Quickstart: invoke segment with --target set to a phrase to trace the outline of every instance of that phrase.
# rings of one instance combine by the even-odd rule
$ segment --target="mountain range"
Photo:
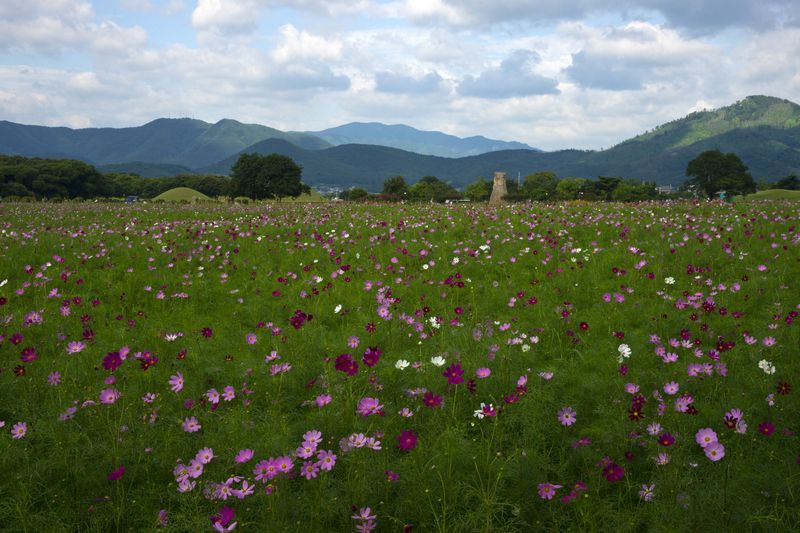
[[[316,132],[286,132],[260,125],[224,120],[211,124],[195,119],[158,119],[139,127],[74,129],[23,125],[0,120],[0,153],[40,157],[79,159],[94,164],[104,172],[128,172],[150,177],[173,175],[184,172],[227,174],[241,153],[279,153],[290,157],[303,167],[303,180],[311,186],[344,188],[359,186],[377,192],[386,178],[402,174],[410,184],[429,174],[460,188],[480,176],[491,177],[495,171],[504,171],[511,177],[548,169],[561,177],[617,176],[676,185],[685,179],[686,164],[704,150],[713,149],[737,153],[757,180],[773,181],[790,174],[800,174],[800,105],[771,96],[750,96],[732,105],[715,110],[697,112],[665,124],[603,151],[569,150],[543,152],[524,144],[477,137],[461,138],[439,132],[422,131],[403,125],[353,123]]]

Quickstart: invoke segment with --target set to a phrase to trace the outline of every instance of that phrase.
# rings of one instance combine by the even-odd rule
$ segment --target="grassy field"
[[[800,404],[798,397],[800,203],[775,201],[734,204],[698,203],[487,205],[220,204],[0,204],[0,529],[7,531],[442,531],[797,531],[800,527]]]
[[[772,189],[770,190],[760,191],[756,193],[748,195],[743,200],[800,200],[800,191],[776,189]]]

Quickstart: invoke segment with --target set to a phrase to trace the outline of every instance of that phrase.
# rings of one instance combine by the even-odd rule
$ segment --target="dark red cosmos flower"
[[[447,378],[449,384],[459,384],[464,382],[463,375],[464,371],[459,363],[453,363],[443,372],[443,376]]]
[[[204,327],[201,331],[202,336],[206,338],[209,338],[213,336],[213,332],[212,328],[208,327]]]
[[[658,441],[659,444],[666,447],[670,446],[675,443],[675,438],[669,433],[663,433],[663,434],[659,436]]]
[[[770,422],[763,422],[759,424],[758,429],[759,432],[766,436],[771,436],[775,430],[774,424]]]
[[[38,355],[36,349],[32,347],[25,347],[21,352],[20,358],[22,362],[26,363],[31,362],[37,359]]]
[[[783,395],[788,395],[791,391],[791,385],[787,382],[779,382],[776,387],[776,390],[778,394]]]
[[[625,471],[623,467],[615,463],[611,463],[603,469],[603,474],[606,479],[610,482],[615,482],[620,480],[624,475]]]
[[[119,353],[120,352],[110,352],[103,358],[102,366],[107,370],[112,372],[116,370],[123,362]]]
[[[628,411],[628,418],[632,421],[638,421],[646,417],[642,411],[642,404],[634,403]]]
[[[153,355],[149,352],[143,352],[140,358],[140,366],[142,370],[147,370],[158,362],[158,356]]]
[[[22,365],[16,365],[13,370],[14,374],[18,377],[21,377],[25,375],[25,367]]]
[[[362,359],[365,365],[372,367],[376,365],[379,361],[382,352],[379,348],[375,347],[369,347],[364,353]]]
[[[397,440],[397,446],[400,450],[404,451],[408,451],[412,450],[416,447],[418,438],[417,437],[413,430],[405,430],[398,435]]]
[[[335,368],[339,371],[345,373],[349,376],[355,375],[358,370],[358,363],[352,359],[352,355],[348,353],[345,353],[338,356],[335,361]]]
[[[430,391],[429,391],[424,394],[423,399],[423,404],[428,407],[437,407],[441,406],[442,402],[442,396],[436,395]]]
[[[589,324],[586,322],[581,322],[579,325],[580,329],[584,331],[588,330],[589,328]]]

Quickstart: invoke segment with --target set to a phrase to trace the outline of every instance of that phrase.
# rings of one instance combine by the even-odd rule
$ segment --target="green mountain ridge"
[[[717,149],[738,154],[757,180],[774,181],[790,174],[800,174],[800,106],[789,101],[767,96],[750,96],[732,105],[711,111],[695,112],[601,151],[564,150],[553,152],[542,152],[531,149],[497,150],[465,157],[446,157],[422,154],[379,144],[381,131],[393,131],[410,143],[419,142],[419,133],[451,141],[445,134],[379,125],[374,143],[331,144],[309,133],[288,132],[226,119],[213,124],[190,119],[159,119],[137,128],[76,130],[20,125],[0,120],[0,153],[42,157],[73,158],[96,164],[104,171],[132,172],[151,177],[172,175],[187,172],[227,174],[241,153],[278,153],[291,157],[304,168],[303,180],[310,185],[346,188],[358,185],[377,192],[385,179],[400,174],[412,183],[425,175],[433,175],[455,186],[463,186],[479,176],[490,178],[495,171],[504,171],[511,179],[542,170],[554,171],[559,177],[579,177],[616,176],[676,186],[684,181],[686,165],[704,150]]]

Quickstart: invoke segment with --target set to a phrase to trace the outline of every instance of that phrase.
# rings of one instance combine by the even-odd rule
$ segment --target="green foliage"
[[[492,187],[490,183],[482,176],[480,176],[473,182],[467,185],[464,189],[464,195],[472,201],[485,201],[489,199]]]
[[[347,200],[354,201],[363,201],[369,197],[369,192],[365,189],[357,187],[354,187],[347,192]]]
[[[535,173],[525,176],[523,183],[523,188],[527,197],[532,200],[537,201],[544,201],[556,199],[555,198],[558,179],[555,173],[550,171],[540,171]]]
[[[573,200],[579,198],[581,190],[588,181],[584,178],[566,178],[559,181],[556,187],[556,195],[558,199],[567,200]]]
[[[686,174],[690,179],[684,184],[689,187],[693,186],[710,198],[720,191],[725,191],[729,195],[753,193],[756,189],[755,182],[748,172],[747,168],[738,156],[732,153],[724,154],[718,150],[709,150],[702,153],[696,158],[689,162],[686,169]]]
[[[792,174],[778,180],[775,184],[773,188],[777,189],[790,190],[800,190],[800,179],[796,174]]]
[[[254,153],[241,155],[232,169],[232,194],[239,196],[247,196],[253,199],[279,199],[285,197],[298,197],[304,190],[301,182],[302,168],[295,163],[291,158],[275,153],[265,156]]]
[[[387,179],[383,184],[382,194],[397,197],[401,199],[407,196],[409,191],[409,187],[403,176],[398,175]]]
[[[111,192],[110,182],[92,166],[77,160],[27,158],[19,156],[0,156],[0,196],[35,196],[41,198],[94,198],[100,196],[108,196]]]
[[[448,199],[456,199],[460,197],[458,191],[448,184],[441,181],[436,176],[425,176],[413,185],[411,187],[409,191],[409,198],[414,201],[421,202],[434,202],[441,203]]]

